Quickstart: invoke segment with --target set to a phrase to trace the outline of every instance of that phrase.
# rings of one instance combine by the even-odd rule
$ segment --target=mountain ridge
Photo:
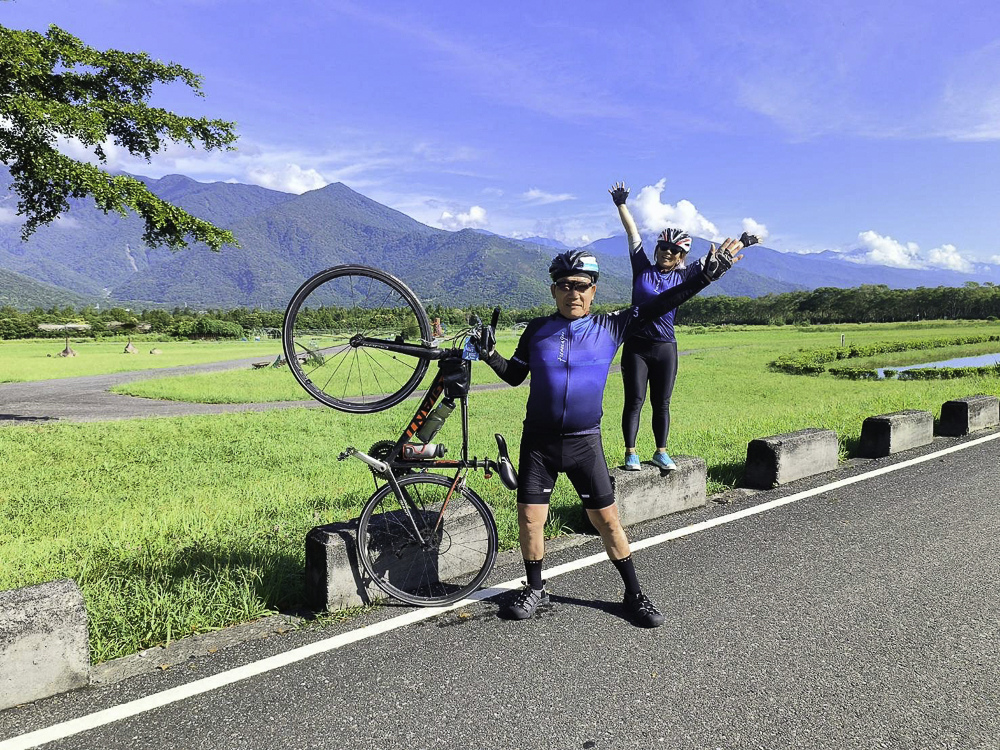
[[[336,264],[352,263],[379,267],[401,277],[425,303],[459,307],[494,302],[522,308],[552,302],[546,273],[551,256],[566,246],[548,238],[511,239],[484,230],[466,229],[455,232],[433,228],[336,182],[298,196],[252,185],[224,182],[201,183],[182,175],[168,175],[158,179],[138,176],[155,194],[234,233],[242,245],[215,253],[197,243],[175,253],[141,243],[142,223],[137,217],[101,213],[89,199],[71,201],[71,210],[23,243],[18,221],[0,221],[0,268],[20,276],[3,276],[0,293],[15,299],[16,286],[30,279],[77,296],[123,306],[284,307],[296,288],[313,273]],[[703,294],[753,297],[821,287],[884,283],[897,288],[962,284],[969,280],[990,280],[948,271],[925,271],[861,265],[836,258],[784,253],[759,245],[747,250],[744,260]],[[631,275],[624,234],[598,240],[587,246],[601,261],[600,302],[626,303],[630,297]],[[13,211],[14,195],[0,190],[0,218]],[[709,241],[695,237],[691,257],[696,259],[709,249]],[[11,184],[10,175],[0,168],[0,189]]]

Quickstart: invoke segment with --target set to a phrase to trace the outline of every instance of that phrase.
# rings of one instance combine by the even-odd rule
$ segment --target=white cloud
[[[862,259],[857,257],[857,261],[900,268],[925,268],[924,264],[919,257],[919,246],[915,243],[901,243],[889,236],[883,236],[871,230],[860,232],[858,237],[862,247],[866,252]]]
[[[680,200],[674,205],[661,203],[661,195],[665,187],[665,179],[661,179],[655,185],[643,187],[631,204],[641,231],[649,233],[658,232],[669,226],[683,229],[691,234],[715,241],[723,239],[715,225],[699,213],[695,206],[688,200]]]
[[[574,200],[576,200],[576,196],[567,193],[557,194],[548,193],[535,188],[533,188],[522,194],[522,197],[534,205],[543,205]]]
[[[969,272],[973,271],[973,264],[959,254],[956,247],[950,244],[945,244],[940,247],[931,249],[928,253],[928,263],[933,266],[961,272]]]
[[[990,257],[990,263],[1000,265],[1000,254],[996,255],[994,255]]]
[[[742,227],[743,231],[755,236],[762,242],[770,235],[766,226],[766,225],[760,223],[751,218],[744,218],[742,221]]]
[[[475,228],[479,229],[484,228],[489,224],[486,210],[482,207],[475,205],[470,208],[468,212],[463,213],[453,214],[448,211],[443,211],[439,219],[438,223],[441,228],[454,231],[466,228]]]
[[[298,164],[287,164],[277,169],[260,167],[247,169],[247,177],[255,184],[270,189],[290,193],[299,194],[324,187],[328,182],[316,169],[302,169]]]
[[[967,273],[974,270],[973,263],[962,255],[953,244],[945,244],[923,253],[917,244],[912,242],[901,243],[889,236],[883,236],[871,230],[859,233],[858,237],[864,252],[861,256],[856,255],[848,259],[856,262],[915,269],[938,268]]]

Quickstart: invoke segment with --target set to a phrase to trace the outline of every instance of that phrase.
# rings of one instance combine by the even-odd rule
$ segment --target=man
[[[603,395],[610,365],[620,344],[647,324],[701,291],[740,259],[741,242],[727,238],[717,252],[714,245],[703,263],[702,272],[640,305],[606,314],[590,315],[599,276],[598,260],[588,251],[571,251],[555,256],[549,269],[552,293],[558,312],[528,322],[512,358],[508,360],[495,351],[493,338],[489,333],[478,343],[481,357],[505,382],[516,386],[532,375],[520,447],[517,496],[520,546],[527,576],[527,584],[504,614],[511,619],[528,619],[548,597],[543,581],[544,529],[551,492],[559,472],[566,473],[578,494],[591,522],[601,536],[608,555],[622,577],[625,588],[624,608],[633,624],[642,627],[659,627],[664,617],[641,591],[631,556],[628,538],[621,526],[600,435]]]

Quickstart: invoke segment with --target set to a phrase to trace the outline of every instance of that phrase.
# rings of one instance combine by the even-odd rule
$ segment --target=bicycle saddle
[[[517,476],[516,471],[510,459],[507,444],[505,438],[500,434],[496,432],[495,437],[498,448],[497,470],[502,483],[511,491],[516,491],[517,487]]]

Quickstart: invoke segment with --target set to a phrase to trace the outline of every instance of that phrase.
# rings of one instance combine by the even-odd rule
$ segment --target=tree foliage
[[[144,241],[151,246],[165,245],[175,250],[186,246],[188,236],[216,250],[225,244],[237,245],[233,235],[158,198],[140,181],[127,175],[112,175],[97,166],[68,157],[57,149],[60,138],[74,138],[92,151],[104,165],[108,161],[103,144],[112,143],[148,161],[170,141],[210,150],[230,148],[236,139],[233,123],[221,120],[181,116],[147,104],[154,84],[180,81],[201,97],[201,77],[180,65],[152,60],[147,53],[95,49],[54,25],[44,34],[0,27],[0,161],[6,163],[13,178],[12,188],[19,197],[18,213],[27,217],[21,234],[25,240],[40,226],[52,221],[69,208],[68,199],[90,195],[104,212],[133,210],[145,221]]]

